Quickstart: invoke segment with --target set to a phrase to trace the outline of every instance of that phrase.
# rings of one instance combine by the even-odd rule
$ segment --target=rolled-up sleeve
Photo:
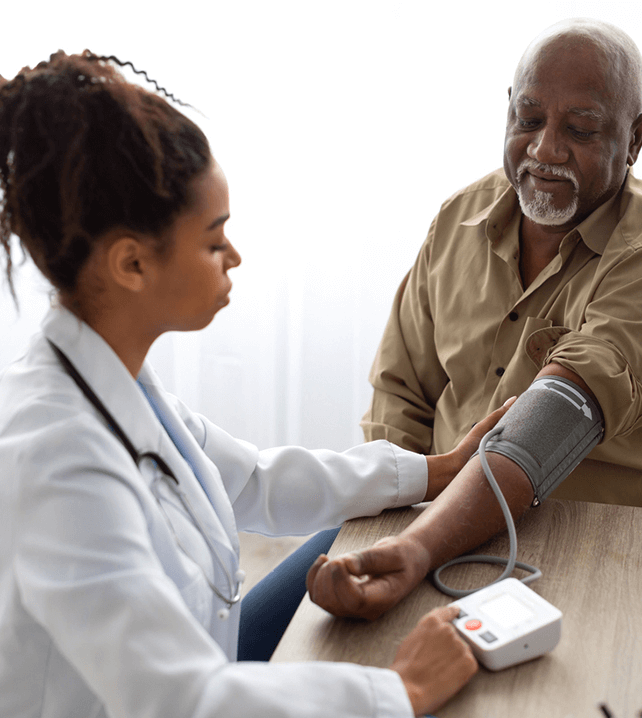
[[[573,371],[583,379],[594,394],[603,413],[605,425],[605,442],[613,438],[626,435],[642,427],[642,248],[633,248],[617,263],[610,264],[608,249],[601,261],[602,269],[597,274],[584,315],[584,320],[579,329],[552,327],[537,331],[529,338],[526,348],[533,361],[539,366],[555,362]]]

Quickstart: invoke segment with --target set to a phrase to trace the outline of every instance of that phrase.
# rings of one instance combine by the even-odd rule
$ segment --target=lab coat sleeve
[[[109,718],[245,718],[254,714],[270,718],[324,718],[328,716],[396,718],[413,714],[398,674],[388,670],[337,664],[229,664],[220,648],[188,611],[176,586],[166,576],[152,546],[147,527],[148,518],[138,482],[144,481],[117,439],[91,428],[88,422],[74,417],[46,425],[41,432],[29,426],[29,434],[18,431],[14,454],[28,480],[22,481],[16,496],[13,565],[23,606],[66,660],[104,705]]]
[[[384,440],[356,446],[344,452],[325,450],[310,450],[294,446],[259,451],[250,444],[235,439],[204,417],[192,413],[179,400],[174,400],[174,407],[220,473],[233,506],[239,530],[260,532],[269,535],[305,535],[315,531],[339,525],[349,518],[377,515],[384,509],[405,506],[423,501],[427,488],[428,475],[426,457],[401,448]]]
[[[239,528],[269,534],[297,534],[304,535],[316,530],[339,525],[348,519],[360,516],[375,516],[385,509],[405,506],[422,501],[426,493],[427,479],[426,457],[402,449],[384,440],[357,446],[341,453],[324,450],[309,451],[300,447],[287,447],[261,451],[255,468],[233,503]]]

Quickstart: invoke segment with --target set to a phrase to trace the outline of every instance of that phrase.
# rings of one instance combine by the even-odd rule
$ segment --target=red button
[[[472,631],[480,629],[482,625],[482,622],[476,619],[468,620],[465,624],[465,628]]]

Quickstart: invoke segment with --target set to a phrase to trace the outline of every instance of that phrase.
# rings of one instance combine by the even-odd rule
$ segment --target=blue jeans
[[[336,528],[318,533],[295,551],[249,591],[247,595],[242,599],[238,648],[238,661],[268,661],[290,622],[306,591],[305,581],[308,570],[319,555],[327,553],[340,529]]]

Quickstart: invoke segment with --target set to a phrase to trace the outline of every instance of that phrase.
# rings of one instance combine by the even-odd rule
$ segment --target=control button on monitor
[[[465,623],[465,628],[472,631],[480,629],[482,625],[481,621],[480,621],[476,619],[471,619]]]
[[[487,643],[491,643],[497,640],[497,637],[489,631],[484,632],[486,633],[480,634],[480,638],[484,639]]]

